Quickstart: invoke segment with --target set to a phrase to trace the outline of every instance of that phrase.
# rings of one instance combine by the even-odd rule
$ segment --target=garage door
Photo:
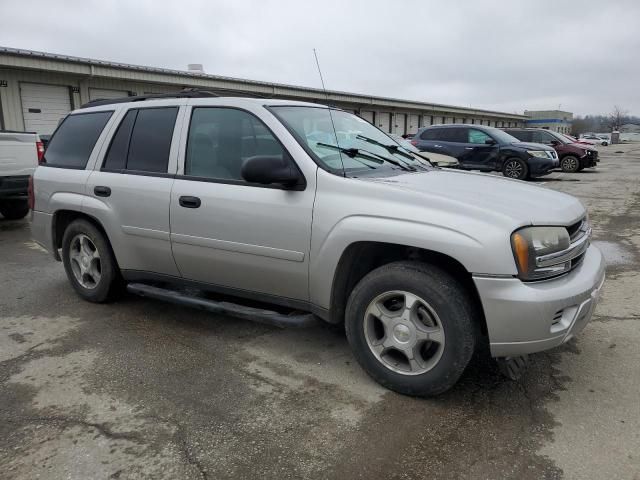
[[[33,131],[39,134],[52,134],[59,122],[71,109],[71,103],[69,87],[63,86],[39,84],[27,83],[20,83],[20,92],[23,114],[25,131]]]
[[[373,123],[374,119],[374,111],[362,110],[360,112],[360,116],[364,119],[371,123]]]
[[[420,117],[421,116],[412,114],[410,115],[409,116],[409,123],[407,129],[407,133],[414,134],[416,133],[419,127],[419,121]]]
[[[395,113],[394,124],[394,133],[398,135],[403,135],[407,132],[405,132],[406,128],[406,114]]]
[[[113,99],[120,98],[129,96],[127,91],[105,89],[89,88],[89,100],[104,99]]]
[[[391,118],[392,114],[388,112],[379,112],[376,116],[377,122],[377,126],[383,131],[389,133],[391,132]]]

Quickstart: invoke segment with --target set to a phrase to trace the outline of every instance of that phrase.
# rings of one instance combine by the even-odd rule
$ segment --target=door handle
[[[435,144],[434,147],[437,148],[442,148],[442,146],[440,145]]]
[[[95,186],[94,189],[94,193],[96,196],[105,197],[109,197],[111,194],[111,190],[109,187],[105,186]]]
[[[473,150],[473,147],[465,147],[466,150]]]
[[[192,196],[183,196],[179,197],[179,205],[185,208],[198,208],[201,206],[201,202],[200,198]]]

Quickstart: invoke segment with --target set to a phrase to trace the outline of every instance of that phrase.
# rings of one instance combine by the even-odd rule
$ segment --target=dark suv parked
[[[419,130],[416,134],[411,143],[422,151],[444,154],[457,158],[462,169],[472,169],[486,171],[502,171],[505,176],[518,179],[523,179],[545,175],[558,166],[558,158],[554,149],[542,144],[524,143],[500,129],[485,126],[461,124],[452,124],[427,127]]]
[[[505,129],[506,132],[522,141],[540,143],[553,147],[556,151],[560,160],[560,166],[562,171],[571,173],[583,170],[585,168],[595,167],[598,161],[598,153],[596,149],[591,148],[584,144],[580,144],[575,142],[571,142],[569,138],[552,131],[541,129],[523,129],[525,128],[513,129]]]

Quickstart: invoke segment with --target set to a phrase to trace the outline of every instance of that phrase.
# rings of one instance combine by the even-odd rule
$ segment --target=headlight
[[[535,157],[545,158],[549,158],[547,151],[542,151],[530,150],[532,151],[527,151],[528,154]]]
[[[525,280],[539,280],[559,275],[571,269],[571,261],[547,266],[539,266],[539,259],[544,256],[564,251],[570,247],[570,239],[567,229],[563,227],[526,227],[514,232],[511,237],[512,248],[520,279]]]

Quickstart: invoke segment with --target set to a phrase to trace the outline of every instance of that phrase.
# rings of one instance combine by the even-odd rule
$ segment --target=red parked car
[[[553,147],[556,151],[560,160],[560,166],[563,172],[567,172],[571,173],[580,171],[586,168],[595,167],[599,161],[598,156],[598,151],[592,146],[586,144],[573,141],[565,135],[545,129],[521,128],[509,128],[504,131],[524,142],[541,143]]]

